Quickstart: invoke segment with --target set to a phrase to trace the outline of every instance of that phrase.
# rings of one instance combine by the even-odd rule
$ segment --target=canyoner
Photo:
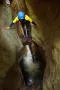
[[[33,24],[36,28],[37,26],[37,24],[27,15],[22,11],[19,11],[17,15],[10,25],[7,27],[6,28],[7,30],[11,28],[13,24],[17,23],[19,20],[21,25],[22,26],[24,35],[23,38],[23,42],[28,42],[28,43],[32,41],[31,32],[31,24]]]

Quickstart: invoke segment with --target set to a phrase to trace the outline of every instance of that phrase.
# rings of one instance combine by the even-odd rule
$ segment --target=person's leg
[[[27,29],[25,24],[23,28],[24,33],[24,37],[27,37]]]
[[[27,40],[28,35],[27,34],[27,29],[25,24],[23,28],[24,36],[24,42],[28,41]]]
[[[31,24],[30,23],[26,25],[25,24],[23,28],[24,34],[24,41],[26,41],[31,42],[32,38],[31,37]]]
[[[27,30],[28,38],[31,38],[31,27],[30,23],[27,27]]]
[[[30,23],[27,27],[27,32],[28,38],[28,42],[31,42],[32,37],[31,36],[31,26]]]

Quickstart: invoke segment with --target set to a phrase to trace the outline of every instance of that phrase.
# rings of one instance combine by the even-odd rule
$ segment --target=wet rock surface
[[[55,2],[52,2],[52,1],[47,1],[45,2],[45,1],[40,1],[38,0],[36,1],[36,0],[32,0],[32,1],[26,0],[26,2],[24,0],[22,1],[20,0],[20,2],[18,0],[16,0],[17,2],[15,2],[15,0],[13,0],[13,3],[12,4],[14,4],[13,7],[14,8],[15,5],[17,6],[15,9],[13,9],[15,12],[13,12],[15,16],[16,14],[15,12],[17,12],[19,9],[21,9],[25,11],[26,10],[27,13],[32,17],[33,20],[35,20],[37,23],[39,23],[40,26],[39,26],[39,31],[38,30],[36,31],[34,27],[32,27],[32,37],[33,37],[33,39],[38,45],[42,46],[42,48],[44,48],[45,51],[45,55],[46,55],[46,70],[45,70],[45,75],[44,75],[44,87],[43,86],[44,90],[48,90],[51,89],[51,90],[60,90],[60,63],[59,62],[60,61],[60,5],[59,5],[60,3],[56,1]],[[22,45],[15,29],[12,29],[10,31],[5,31],[4,27],[7,25],[9,25],[12,20],[12,14],[11,13],[12,13],[11,10],[10,6],[7,6],[7,5],[0,5],[0,11],[1,13],[0,14],[1,17],[0,19],[1,22],[0,22],[0,77],[2,78],[0,80],[2,82],[3,78],[5,82],[4,83],[6,82],[7,83],[10,80],[6,79],[7,81],[5,81],[4,77],[7,75],[8,76],[7,73],[8,70],[10,70],[11,67],[13,66],[16,60],[16,53],[15,52],[16,52],[16,45],[19,49],[21,49]],[[22,6],[20,4],[18,5],[18,3],[17,2],[19,2],[19,3],[21,2],[22,3]],[[6,86],[6,89],[9,90],[9,88],[7,88],[7,84],[4,87]],[[27,87],[23,89],[28,89],[29,87]],[[20,86],[18,85],[16,86],[16,89],[17,89],[17,86]],[[11,74],[12,77],[13,77],[13,74]],[[32,90],[32,87],[29,89]],[[36,86],[34,90],[36,89],[37,90]],[[13,83],[11,85],[14,86]],[[12,70],[15,71],[16,69]],[[11,78],[11,81],[12,81],[12,78]],[[15,80],[15,77],[13,81]],[[10,84],[8,85],[10,87]],[[14,90],[15,90],[15,87],[14,87]],[[9,19],[8,21],[7,19]],[[17,72],[16,72],[15,75]],[[15,4],[14,3],[15,2]],[[1,85],[2,86],[2,84]],[[39,3],[38,2],[39,2]],[[2,3],[3,4],[3,3]],[[21,6],[21,7],[20,7]],[[26,6],[27,6],[27,7]],[[37,7],[36,6],[37,6]],[[26,8],[25,7],[26,7]],[[26,10],[27,9],[27,10]],[[10,75],[10,74],[9,75]],[[10,77],[9,77],[10,78]],[[34,86],[33,86],[34,87]],[[11,90],[11,89],[10,90]]]
[[[44,52],[41,47],[40,47],[36,44],[33,43],[32,47],[33,49],[32,48],[33,52],[32,50],[33,53],[30,53],[29,49],[30,49],[28,45],[21,49],[19,53],[18,51],[17,62],[16,60],[16,65],[13,66],[8,72],[4,80],[3,86],[3,90],[15,90],[19,88],[19,90],[22,89],[23,90],[27,89],[26,90],[30,89],[28,90],[38,90],[42,89],[43,90],[43,79],[46,63],[45,58],[43,52],[44,54]],[[32,56],[34,52],[35,54],[35,58],[32,57],[31,54]]]

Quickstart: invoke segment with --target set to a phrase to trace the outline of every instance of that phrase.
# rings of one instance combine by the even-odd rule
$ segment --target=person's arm
[[[36,24],[33,20],[32,23],[35,27],[35,29],[36,27],[38,31],[39,29],[39,24]]]
[[[37,24],[27,15],[25,15],[25,20],[31,21],[29,22],[31,23],[35,26],[37,26]]]
[[[32,22],[32,23],[35,27],[37,24],[33,21]]]
[[[8,30],[14,25],[12,24],[14,24],[18,21],[19,21],[18,17],[18,15],[8,27],[5,28]]]

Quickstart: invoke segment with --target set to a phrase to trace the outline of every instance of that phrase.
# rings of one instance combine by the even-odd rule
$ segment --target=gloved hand
[[[37,25],[34,27],[39,28],[39,24],[35,24]]]
[[[33,26],[39,30],[39,24],[35,24],[37,25]]]
[[[8,26],[4,29],[9,30],[11,28]]]

